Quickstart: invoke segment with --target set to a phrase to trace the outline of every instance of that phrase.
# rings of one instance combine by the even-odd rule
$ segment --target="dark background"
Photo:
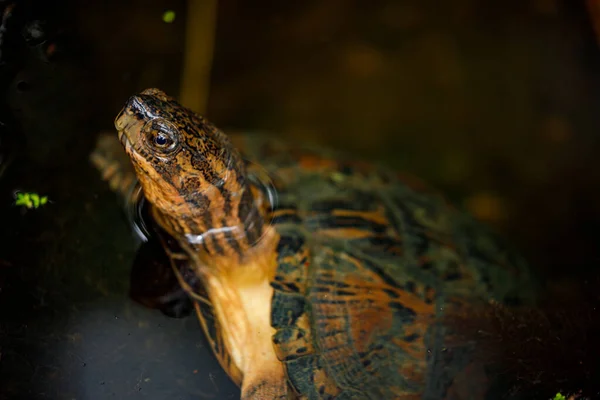
[[[207,117],[223,128],[267,130],[275,135],[333,146],[418,175],[448,193],[451,199],[503,233],[522,251],[551,286],[572,289],[595,271],[600,255],[597,232],[600,225],[599,99],[600,52],[583,2],[551,0],[478,1],[340,0],[291,2],[223,0],[219,2]],[[9,156],[15,156],[0,178],[0,399],[236,398],[236,392],[208,350],[195,318],[171,319],[127,301],[129,271],[136,245],[117,200],[87,161],[99,131],[112,128],[112,120],[128,96],[150,86],[178,96],[186,40],[185,27],[186,1],[111,1],[20,1],[0,43],[0,78],[4,95],[1,106],[0,171]],[[14,205],[14,190],[32,191],[48,195],[52,203],[39,209],[25,211]],[[175,22],[166,25],[160,18],[167,8],[177,11]],[[32,24],[37,21],[43,36],[31,38]]]

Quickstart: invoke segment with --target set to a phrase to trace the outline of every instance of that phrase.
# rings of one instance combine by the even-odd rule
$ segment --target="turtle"
[[[171,268],[180,292],[187,298],[221,366],[241,390],[241,399],[352,399],[483,398],[486,388],[473,388],[472,345],[447,346],[453,330],[440,322],[445,314],[472,302],[494,301],[503,304],[531,304],[535,302],[536,280],[527,261],[494,231],[448,201],[444,195],[418,179],[372,162],[361,161],[342,151],[282,140],[269,133],[240,132],[229,135],[161,90],[152,87],[130,97],[114,120],[117,133],[101,137],[91,160],[115,190],[145,203],[147,240]],[[107,153],[117,148],[120,153],[109,164]]]

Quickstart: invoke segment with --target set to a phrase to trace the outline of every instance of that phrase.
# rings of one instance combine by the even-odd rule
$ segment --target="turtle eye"
[[[162,118],[156,118],[146,123],[142,130],[146,144],[154,151],[158,151],[164,154],[168,154],[174,151],[178,148],[179,143],[178,139],[179,135],[177,128],[173,124]]]
[[[158,147],[164,147],[168,145],[169,143],[169,138],[165,135],[161,133],[158,133],[154,138],[154,142],[157,146]]]

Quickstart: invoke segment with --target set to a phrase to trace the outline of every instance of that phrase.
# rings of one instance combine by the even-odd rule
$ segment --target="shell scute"
[[[292,360],[287,362],[289,383],[297,394],[299,394],[301,399],[334,399],[343,398],[344,392],[335,382],[326,371],[321,357],[314,355],[309,355]],[[349,397],[359,399],[362,397]]]
[[[304,313],[299,319],[295,326],[291,324],[278,330],[272,339],[277,356],[280,361],[288,361],[311,354],[317,353],[314,347],[314,341],[307,313]]]
[[[430,302],[425,288],[414,289],[414,285],[408,285],[415,293],[404,289],[403,283],[383,270],[373,270],[374,263],[362,262],[350,254],[324,249],[311,287],[307,296],[310,301],[314,321],[313,328],[321,351],[333,376],[342,387],[368,388],[374,384],[374,380],[391,378],[385,374],[390,367],[390,360],[406,360],[396,366],[403,368],[402,377],[411,376],[417,380],[413,384],[406,377],[404,385],[408,387],[417,387],[425,369],[426,347],[424,340],[435,315],[435,306]],[[332,280],[341,284],[331,284]],[[407,374],[408,365],[411,372]]]
[[[305,245],[306,239],[302,233],[293,231],[285,232],[281,231],[279,241],[277,247],[277,257],[278,269],[271,285],[276,290],[292,294],[304,294],[306,290],[306,283],[308,274],[309,260],[308,248]]]

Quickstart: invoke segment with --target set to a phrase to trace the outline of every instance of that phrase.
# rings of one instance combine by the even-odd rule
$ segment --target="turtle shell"
[[[249,172],[263,167],[276,189],[277,197],[271,222],[280,236],[277,251],[278,268],[274,279],[271,318],[276,331],[273,342],[278,359],[284,363],[291,389],[302,398],[316,399],[431,398],[441,399],[448,396],[455,379],[468,365],[467,348],[450,350],[445,347],[446,328],[438,324],[441,315],[465,301],[494,300],[503,303],[530,303],[533,299],[533,280],[525,261],[490,231],[469,216],[452,207],[444,198],[417,180],[380,168],[356,162],[325,150],[287,145],[261,135],[240,135],[232,139],[249,163]]]

